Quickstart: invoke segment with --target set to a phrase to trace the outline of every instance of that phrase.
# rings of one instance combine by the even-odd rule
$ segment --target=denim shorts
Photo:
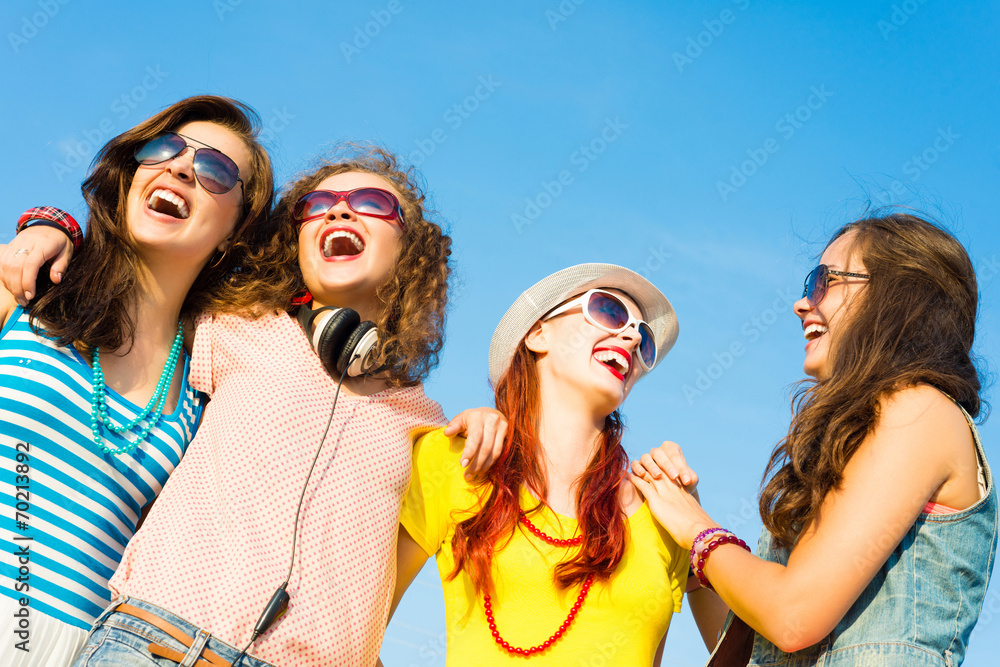
[[[230,664],[239,654],[239,649],[217,639],[205,631],[158,606],[134,598],[122,597],[113,602],[97,619],[73,667],[101,667],[114,665],[134,667],[191,667],[201,658],[202,651],[207,648]],[[148,622],[129,614],[115,611],[118,606],[125,603],[152,613],[194,639],[190,648],[185,646],[163,631]],[[148,648],[151,641],[184,654],[186,658],[180,663],[152,655]],[[239,667],[274,667],[271,664],[249,656],[243,656]]]

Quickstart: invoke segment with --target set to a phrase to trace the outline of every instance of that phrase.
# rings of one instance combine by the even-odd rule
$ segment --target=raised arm
[[[33,299],[36,293],[36,279],[44,263],[51,261],[50,278],[53,283],[59,283],[73,253],[73,245],[66,233],[53,227],[37,225],[20,231],[12,241],[0,251],[0,280],[20,305],[24,306]]]
[[[846,465],[841,486],[827,495],[821,505],[817,519],[804,528],[786,566],[762,560],[729,543],[712,551],[703,571],[723,601],[750,626],[787,653],[813,645],[829,634],[850,608],[905,535],[929,499],[965,508],[977,499],[969,488],[969,455],[975,456],[970,430],[960,410],[937,390],[924,386],[902,390],[883,402],[880,421]],[[695,535],[717,524],[682,487],[665,476],[655,480],[648,469],[658,466],[652,456],[644,455],[632,478],[649,501],[655,516],[682,546],[689,549]]]

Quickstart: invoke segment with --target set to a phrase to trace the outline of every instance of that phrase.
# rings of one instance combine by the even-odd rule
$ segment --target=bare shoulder
[[[936,458],[946,459],[961,451],[968,451],[971,440],[971,433],[964,414],[957,404],[941,391],[929,385],[922,384],[902,389],[883,399],[880,406],[880,417],[873,436],[890,436],[892,441],[912,452]]]
[[[926,384],[920,384],[902,389],[882,399],[880,422],[895,427],[906,427],[913,424],[925,426],[931,423],[944,423],[948,426],[958,426],[964,429],[968,427],[964,414],[955,402],[944,393],[936,388]]]

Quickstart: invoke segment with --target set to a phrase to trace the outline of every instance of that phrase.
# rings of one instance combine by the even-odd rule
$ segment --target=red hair
[[[538,439],[539,394],[535,358],[522,341],[514,355],[509,368],[498,382],[495,390],[496,406],[509,420],[504,451],[488,472],[483,483],[491,487],[480,512],[457,524],[452,541],[456,567],[448,577],[452,581],[463,569],[468,572],[478,593],[492,591],[491,565],[493,546],[506,536],[505,545],[519,527],[519,489],[523,485],[539,499],[547,497],[547,484],[541,464],[541,444]],[[592,573],[596,579],[607,579],[619,564],[624,554],[627,535],[627,521],[617,497],[628,457],[621,443],[624,422],[616,410],[605,418],[600,447],[585,471],[579,485],[577,507],[578,522],[583,542],[573,557],[557,564],[554,577],[556,584],[563,589],[582,582]],[[528,516],[546,503],[542,499],[537,506],[527,511]]]

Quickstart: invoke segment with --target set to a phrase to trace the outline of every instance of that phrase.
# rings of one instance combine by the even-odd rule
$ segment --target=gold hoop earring
[[[221,252],[218,258],[214,262],[210,264],[209,269],[216,269],[226,256],[228,252],[228,246],[227,249]]]

